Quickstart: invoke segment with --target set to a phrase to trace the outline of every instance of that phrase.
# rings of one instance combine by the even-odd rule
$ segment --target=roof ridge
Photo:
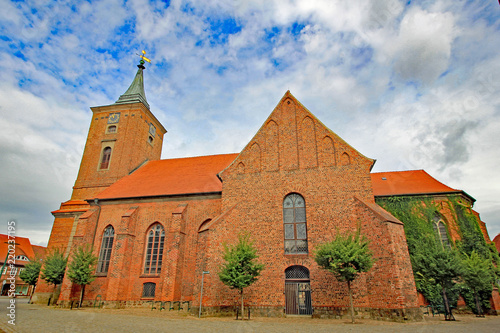
[[[222,156],[237,155],[240,153],[220,153],[220,154],[202,155],[197,156],[179,157],[169,158],[158,160],[156,161],[160,161],[177,160],[182,159],[199,158],[203,157]],[[151,162],[156,162],[154,161],[153,161]]]
[[[375,172],[371,172],[371,174],[389,173],[396,173],[409,172],[422,171],[428,174],[424,169],[411,169],[413,170],[409,170],[393,171],[387,171]]]

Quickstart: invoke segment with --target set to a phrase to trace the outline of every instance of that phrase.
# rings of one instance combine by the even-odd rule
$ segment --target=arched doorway
[[[296,265],[288,267],[285,271],[285,287],[286,309],[285,313],[291,315],[312,315],[311,288],[310,289],[309,270],[305,267]]]

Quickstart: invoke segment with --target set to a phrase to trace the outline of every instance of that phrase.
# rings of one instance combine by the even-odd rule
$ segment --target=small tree
[[[256,249],[248,234],[240,234],[238,244],[231,246],[224,244],[224,249],[223,258],[225,262],[220,268],[219,277],[223,283],[233,289],[237,289],[240,291],[241,299],[241,310],[243,315],[244,307],[243,289],[255,282],[263,269],[264,269],[264,265],[255,261],[258,257]]]
[[[41,278],[49,284],[54,284],[54,288],[53,295],[58,284],[62,283],[66,267],[67,261],[60,250],[56,248],[50,253],[46,257],[43,265],[41,271]]]
[[[359,228],[356,233],[343,236],[339,234],[330,242],[321,244],[317,247],[315,255],[315,260],[320,267],[334,274],[338,281],[347,282],[350,303],[351,317],[352,323],[354,323],[354,310],[351,286],[351,282],[355,280],[360,273],[369,271],[373,265],[374,261],[372,257],[372,253],[368,246],[369,242],[365,236],[361,237]]]
[[[68,277],[72,282],[81,286],[81,293],[80,297],[79,306],[80,308],[82,305],[83,299],[86,285],[90,284],[95,278],[94,273],[97,261],[97,258],[89,247],[78,247],[76,251],[73,253],[71,261],[68,268]]]
[[[461,276],[467,286],[473,291],[476,307],[477,315],[482,316],[482,307],[480,303],[479,296],[479,291],[488,290],[490,295],[495,278],[495,274],[492,262],[489,258],[482,258],[474,249],[470,255],[464,254],[462,262],[462,272]]]
[[[443,300],[446,320],[455,320],[451,312],[449,298],[447,292],[455,286],[456,282],[460,275],[461,271],[461,262],[456,250],[447,248],[435,248],[429,247],[424,249],[413,257],[414,267],[414,271],[424,276],[428,279],[433,279],[441,288],[441,293]]]
[[[21,271],[19,275],[22,280],[27,283],[29,284],[27,285],[33,286],[33,289],[31,293],[30,298],[28,303],[30,303],[33,294],[39,277],[42,265],[42,263],[40,259],[36,258],[34,260],[29,262],[25,265],[24,270]]]

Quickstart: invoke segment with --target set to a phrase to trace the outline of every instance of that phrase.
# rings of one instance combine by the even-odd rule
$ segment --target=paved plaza
[[[27,304],[27,299],[16,299],[15,318],[15,326],[8,323],[9,299],[2,296],[0,300],[0,311],[1,315],[0,332],[66,332],[70,333],[85,332],[227,332],[235,333],[258,332],[272,333],[283,332],[289,333],[298,332],[405,332],[448,332],[453,333],[478,332],[497,332],[500,327],[500,317],[492,316],[484,318],[477,318],[471,315],[458,315],[456,322],[446,322],[443,317],[426,317],[424,322],[414,323],[398,323],[369,320],[358,320],[356,324],[351,324],[349,319],[273,318],[254,318],[249,321],[234,320],[234,318],[221,318],[211,317],[198,319],[197,317],[174,311],[162,311],[146,309],[96,309],[86,308],[78,310],[62,309],[40,305],[33,305]]]

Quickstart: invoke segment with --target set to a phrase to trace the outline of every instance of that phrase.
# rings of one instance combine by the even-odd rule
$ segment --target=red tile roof
[[[89,206],[88,202],[80,200],[68,200],[70,201],[63,202],[60,207],[60,209],[50,212],[53,214],[59,213],[78,212],[84,212],[88,210]]]
[[[216,155],[171,159],[162,160],[149,162],[131,174],[119,180],[108,188],[97,195],[97,199],[109,199],[174,195],[218,192],[222,191],[222,182],[218,179],[217,174],[228,166],[239,154],[225,154],[223,155]]]
[[[423,170],[413,170],[411,171],[383,172],[371,173],[373,191],[375,196],[406,195],[425,194],[448,193],[465,193],[462,191],[451,188],[435,179]]]
[[[15,241],[15,256],[24,255],[31,260],[35,259],[35,255],[43,255],[45,251],[45,247],[36,246],[31,244],[28,238],[16,236],[15,238],[10,238]],[[3,263],[8,253],[9,249],[9,244],[9,239],[8,235],[4,234],[0,234],[0,263],[4,264]],[[24,266],[27,262],[16,260],[16,265]]]
[[[151,161],[146,164],[131,174],[119,180],[108,188],[97,195],[97,199],[112,199],[145,197],[218,192],[222,191],[222,184],[216,174],[225,169],[239,154],[214,155]],[[423,170],[414,170],[410,171],[382,172],[371,174],[374,196],[409,195],[447,193],[463,193],[473,200],[475,200],[463,191],[451,188],[435,179]]]
[[[33,250],[35,255],[35,257],[41,258],[45,258],[45,256],[47,248],[42,246],[34,245],[32,245]]]
[[[397,224],[401,224],[402,225],[403,223],[387,211],[378,205],[374,203],[367,202],[363,200],[357,196],[354,198],[364,205],[369,209],[375,214],[379,216],[382,220]]]

